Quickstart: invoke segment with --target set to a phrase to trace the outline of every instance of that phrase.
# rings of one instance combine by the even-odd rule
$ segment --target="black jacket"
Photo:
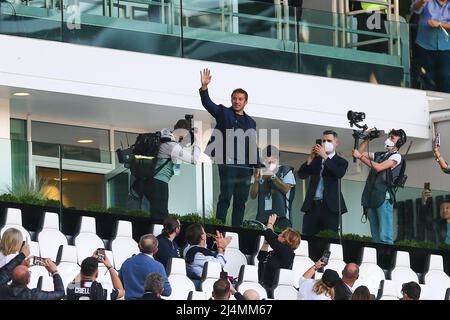
[[[0,286],[3,286],[7,284],[11,279],[11,275],[16,266],[20,265],[25,258],[26,258],[24,254],[24,253],[21,252],[8,263],[1,268],[0,269]]]
[[[343,282],[340,283],[334,287],[335,291],[335,296],[334,300],[351,300],[352,296],[352,292],[347,285]]]
[[[342,178],[345,174],[348,166],[348,161],[336,154],[331,159],[327,158],[323,163],[324,167],[322,175],[324,182],[323,201],[327,208],[331,211],[337,214],[339,210],[338,195],[338,180]],[[298,171],[298,175],[300,179],[304,179],[308,177],[311,177],[305,199],[301,211],[304,212],[308,212],[311,208],[315,193],[320,179],[319,175],[321,170],[322,160],[321,156],[316,156],[308,166],[306,162],[302,164]],[[340,195],[341,199],[341,214],[347,212],[346,205],[341,191]]]
[[[276,273],[280,268],[287,269],[291,269],[294,260],[295,254],[293,250],[288,246],[282,242],[278,241],[277,236],[270,228],[265,231],[265,239],[273,249],[273,250],[269,252],[265,251],[260,251],[258,255],[259,264],[258,267],[258,271],[259,281],[262,282],[265,287],[270,288],[273,286],[274,278]]]
[[[53,277],[53,281],[55,290],[53,291],[44,291],[40,289],[30,289],[27,287],[4,286],[0,290],[0,300],[60,300],[65,296],[65,292],[63,283],[61,278],[59,274],[55,274]]]

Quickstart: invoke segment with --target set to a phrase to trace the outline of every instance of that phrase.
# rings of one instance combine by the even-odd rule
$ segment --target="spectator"
[[[160,295],[163,293],[164,289],[164,280],[160,273],[155,272],[151,272],[153,273],[148,274],[145,280],[144,287],[144,291],[145,289],[144,295],[139,299],[142,300],[163,300]]]
[[[246,91],[240,88],[233,91],[231,97],[232,107],[228,108],[222,105],[217,105],[210,99],[208,91],[208,86],[211,81],[210,69],[205,69],[201,72],[201,83],[200,94],[202,105],[216,119],[216,126],[212,137],[205,152],[214,159],[218,166],[220,181],[220,191],[216,214],[217,218],[221,220],[225,223],[228,209],[232,197],[233,197],[232,226],[239,226],[242,224],[244,215],[246,202],[248,198],[252,172],[250,166],[259,164],[258,154],[256,142],[256,122],[243,111],[248,101],[248,95]],[[233,150],[227,149],[227,143],[233,145]],[[244,147],[243,153],[240,146]],[[245,141],[239,139],[241,136]]]
[[[419,285],[415,282],[411,281],[412,282],[404,283],[402,286],[402,292],[403,296],[401,300],[419,300],[421,292],[421,289]]]
[[[343,158],[336,154],[336,148],[338,144],[338,134],[330,129],[323,132],[322,140],[322,144],[316,144],[313,148],[306,162],[299,168],[298,173],[300,179],[305,179],[311,177],[305,199],[301,211],[305,213],[303,220],[303,228],[302,233],[306,235],[314,235],[323,230],[331,230],[337,233],[339,226],[339,207],[341,214],[346,213],[347,209],[342,193],[338,194],[340,180],[345,174],[349,163]]]
[[[222,234],[216,231],[215,241],[217,248],[217,252],[214,252],[207,248],[207,241],[206,243],[207,236],[202,225],[198,223],[189,226],[186,231],[186,238],[188,243],[188,247],[186,247],[184,256],[187,264],[187,276],[193,280],[197,287],[199,286],[204,264],[208,261],[216,262],[220,263],[223,268],[226,264],[226,260],[224,256],[225,249],[231,241],[231,236],[223,237]]]
[[[0,268],[0,287],[5,285],[11,280],[11,276],[12,272],[16,267],[22,263],[28,265],[26,258],[30,255],[30,250],[29,246],[30,245],[24,244],[20,250],[19,254],[17,255],[5,265],[4,266]]]
[[[413,12],[419,15],[419,21],[416,42],[416,55],[420,61],[421,66],[424,70],[426,76],[425,87],[426,90],[432,90],[450,93],[450,43],[448,34],[450,31],[450,1],[446,0],[417,0],[412,3],[411,8]]]
[[[352,300],[352,289],[354,284],[359,277],[359,266],[354,263],[347,264],[342,272],[342,282],[335,286],[335,296],[334,300]]]
[[[15,267],[12,273],[12,282],[9,286],[5,286],[0,289],[0,300],[61,300],[65,295],[64,286],[61,277],[58,272],[56,265],[49,259],[45,259],[45,267],[52,277],[53,277],[54,291],[44,291],[40,289],[30,289],[26,286],[29,284],[31,276],[31,272],[26,265],[20,265]]]
[[[235,290],[233,286],[228,279],[229,278],[220,278],[214,283],[213,288],[212,296],[211,300],[229,300],[232,294],[235,298],[237,300],[245,300],[244,296]]]
[[[18,229],[12,228],[8,228],[3,234],[1,238],[0,245],[0,267],[2,267],[14,258],[19,252],[22,246],[23,242],[23,238],[22,234]]]
[[[126,260],[122,265],[119,275],[125,288],[125,299],[137,299],[142,297],[144,293],[144,283],[146,278],[149,273],[154,272],[160,273],[164,280],[164,290],[162,294],[164,296],[170,296],[172,290],[163,265],[154,259],[153,255],[158,251],[158,241],[154,235],[150,234],[146,234],[141,237],[139,243],[140,253]]]
[[[294,251],[298,248],[301,238],[299,233],[290,228],[285,229],[278,237],[274,232],[273,227],[277,218],[277,214],[273,214],[268,218],[267,228],[265,232],[265,241],[259,252],[258,257],[259,262],[258,269],[258,274],[260,283],[267,288],[271,288],[273,285],[275,275],[280,268],[291,269],[295,255]],[[272,248],[272,251],[268,252],[268,248],[269,244]]]
[[[136,179],[132,186],[132,196],[136,199],[142,200],[144,195],[150,203],[150,209],[152,216],[165,219],[168,215],[169,188],[168,184],[171,179],[176,173],[175,168],[179,168],[180,163],[183,162],[196,164],[201,154],[201,150],[198,144],[198,139],[196,134],[194,140],[191,150],[183,147],[185,141],[190,140],[190,135],[189,130],[191,126],[190,120],[182,119],[175,124],[173,131],[165,128],[161,130],[161,144],[158,152],[156,166],[153,178],[136,176]]]
[[[398,151],[406,143],[407,137],[405,132],[401,129],[396,130],[392,129],[388,135],[388,139],[385,140],[385,151],[373,153],[364,152],[369,142],[368,138],[363,141],[358,150],[353,150],[353,156],[371,169],[365,185],[362,196],[362,206],[369,219],[372,237],[374,242],[379,242],[389,244],[393,244],[393,215],[394,217],[393,208],[395,201],[395,189],[393,183],[400,175],[402,158]]]
[[[181,258],[180,250],[177,244],[174,239],[180,232],[181,228],[181,224],[179,220],[172,216],[169,216],[164,220],[162,233],[157,237],[158,241],[158,250],[154,256],[156,260],[163,264],[164,268],[168,267],[167,266],[167,262],[172,258]]]
[[[244,292],[243,296],[244,300],[260,300],[260,298],[259,294],[256,290],[252,289],[248,289]]]
[[[309,269],[304,273],[299,282],[298,300],[334,300],[335,294],[334,287],[342,282],[337,272],[333,270],[329,269],[325,270],[321,279],[315,280],[311,278],[314,276],[315,271],[325,266],[326,264],[319,260]]]
[[[283,229],[292,226],[291,221],[291,205],[295,194],[292,190],[296,183],[292,166],[279,165],[279,150],[275,147],[270,145],[265,148],[263,153],[264,157],[264,162],[265,168],[262,170],[258,169],[254,169],[254,181],[250,190],[250,195],[252,199],[258,198],[258,209],[256,219],[266,225],[271,212],[278,212],[278,218],[276,222],[277,226]]]
[[[369,287],[363,286],[358,286],[360,287],[356,288],[351,297],[351,300],[372,300],[372,297],[368,288]]]
[[[67,290],[67,300],[116,300],[122,298],[124,295],[124,289],[121,281],[118,276],[117,272],[113,267],[106,254],[102,261],[109,272],[112,281],[113,289],[109,297],[108,296],[108,291],[101,283],[97,282],[98,274],[99,273],[98,266],[99,260],[95,253],[92,257],[88,257],[83,260],[81,264],[80,277],[79,281],[69,283]]]

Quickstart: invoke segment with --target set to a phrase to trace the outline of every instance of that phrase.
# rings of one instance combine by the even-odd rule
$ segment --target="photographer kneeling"
[[[369,142],[371,128],[367,137],[361,144],[358,150],[352,150],[353,157],[357,158],[371,169],[368,176],[362,196],[362,205],[364,208],[364,213],[367,213],[370,224],[371,232],[373,241],[389,244],[393,244],[393,207],[395,200],[395,196],[394,183],[399,176],[401,169],[402,156],[397,151],[406,143],[407,137],[405,133],[401,128],[397,130],[393,129],[389,132],[388,137],[385,142],[386,151],[373,153],[364,152]]]

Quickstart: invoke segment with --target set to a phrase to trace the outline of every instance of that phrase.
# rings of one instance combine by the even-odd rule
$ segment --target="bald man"
[[[139,243],[140,253],[129,258],[122,264],[119,275],[125,289],[125,298],[130,300],[139,299],[145,294],[144,285],[147,275],[153,272],[159,273],[164,278],[164,290],[162,294],[164,296],[170,296],[172,291],[164,266],[159,262],[155,260],[153,256],[158,250],[158,240],[153,234],[146,234],[141,237]]]
[[[245,300],[260,300],[260,298],[259,294],[256,290],[252,289],[248,289],[244,292],[243,296]]]
[[[354,284],[359,277],[359,266],[354,263],[348,263],[342,272],[342,283],[335,286],[335,296],[334,300],[351,300],[353,289]]]
[[[27,286],[30,281],[31,273],[27,266],[23,265],[20,265],[15,268],[12,273],[12,284],[8,286],[5,286],[0,289],[0,300],[61,300],[65,295],[64,286],[61,278],[53,261],[46,259],[44,266],[53,278],[55,291],[45,291],[35,288],[30,290]]]

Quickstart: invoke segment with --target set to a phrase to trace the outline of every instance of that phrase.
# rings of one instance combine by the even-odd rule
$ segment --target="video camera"
[[[352,135],[354,139],[354,149],[358,150],[359,146],[359,140],[368,140],[370,141],[379,137],[381,132],[375,128],[371,131],[367,131],[368,127],[367,124],[362,125],[358,123],[363,121],[366,117],[365,112],[355,112],[350,110],[347,114],[347,118],[352,128],[354,126],[362,130],[354,130]],[[356,158],[353,158],[353,162],[356,162]]]

